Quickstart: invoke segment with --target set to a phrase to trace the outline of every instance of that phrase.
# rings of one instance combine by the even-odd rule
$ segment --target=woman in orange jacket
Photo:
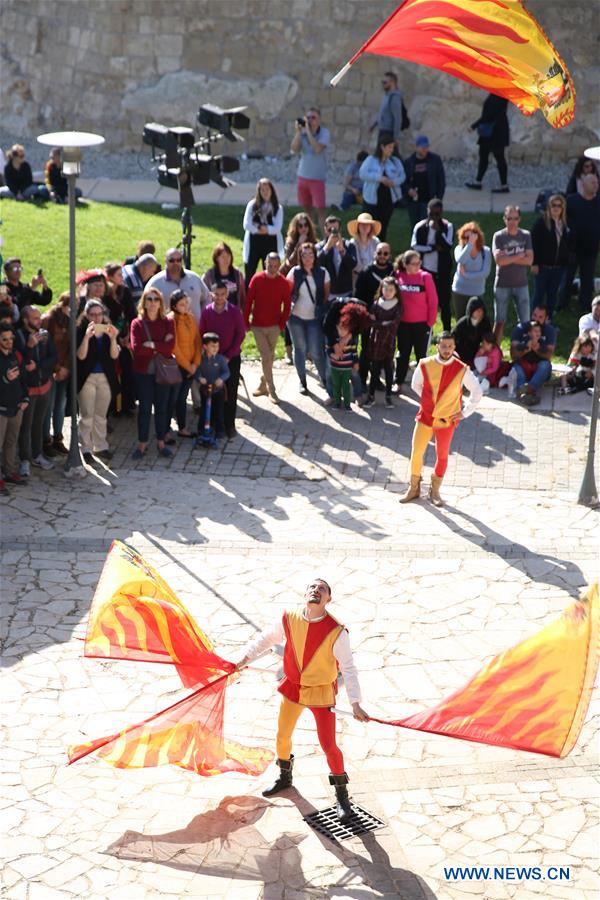
[[[200,362],[201,354],[201,345],[198,325],[194,316],[190,311],[189,297],[181,290],[175,290],[170,297],[170,312],[169,316],[175,323],[175,344],[173,352],[181,371],[182,379],[179,390],[176,394],[169,420],[175,415],[178,426],[178,433],[180,437],[191,437],[192,433],[186,428],[187,398],[194,374]]]

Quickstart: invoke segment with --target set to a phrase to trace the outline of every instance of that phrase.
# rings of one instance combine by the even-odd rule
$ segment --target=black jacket
[[[435,245],[428,245],[429,227],[429,217],[417,223],[415,230],[415,236],[416,244],[412,247],[429,247],[428,251],[417,250],[423,261],[425,252],[437,251],[438,263],[437,272],[440,279],[449,279],[452,269],[453,258],[452,253],[452,244],[443,239],[448,233],[450,223],[443,218],[440,223],[440,231],[435,236]]]
[[[504,148],[510,144],[509,127],[507,112],[508,100],[490,93],[483,104],[482,113],[479,119],[472,124],[471,129],[477,129],[481,125],[491,125],[491,134],[488,138],[480,134],[478,144],[488,146],[491,150]]]
[[[47,306],[52,300],[52,290],[49,288],[45,288],[40,292],[33,290],[29,285],[19,282],[16,286],[6,280],[1,282],[7,286],[9,295],[20,311],[25,306],[34,305]]]
[[[445,179],[445,173],[442,160],[440,156],[430,151],[425,158],[427,169],[427,178],[429,190],[429,196],[419,196],[419,201],[424,202],[434,198],[443,199],[446,184]],[[402,192],[405,199],[408,199],[408,190],[416,186],[413,181],[415,167],[418,159],[415,152],[403,162],[406,178],[402,185]]]
[[[0,415],[11,418],[17,414],[20,403],[24,401],[29,402],[26,378],[26,372],[24,366],[24,359],[21,353],[13,349],[8,355],[0,352]],[[7,376],[7,371],[15,367],[19,367],[19,377],[11,381]]]
[[[533,225],[531,232],[532,243],[534,256],[533,265],[552,267],[562,267],[568,265],[573,246],[573,235],[570,228],[565,227],[558,243],[555,227],[547,228],[544,216],[540,216]]]
[[[319,242],[316,246],[316,265],[325,268],[329,274],[330,278],[330,295],[351,294],[353,289],[353,284],[352,273],[357,263],[354,247],[349,241],[344,240],[345,253],[340,259],[340,264],[338,272],[336,273],[333,249],[324,253],[324,248],[326,241]]]
[[[492,327],[486,312],[483,318],[477,325],[473,326],[470,320],[471,316],[476,309],[486,309],[482,298],[474,297],[468,301],[465,316],[458,320],[453,331],[456,343],[456,351],[461,360],[468,365],[472,366],[476,354],[479,348],[484,334],[492,331]]]
[[[37,364],[32,371],[26,371],[26,380],[28,388],[36,388],[44,386],[52,376],[57,359],[57,351],[52,337],[49,333],[45,340],[40,342],[33,348],[26,346],[31,333],[22,327],[15,333],[15,348],[21,353],[26,363],[32,360]]]
[[[95,337],[90,339],[88,345],[88,354],[84,360],[77,358],[77,391],[79,392],[97,363],[101,366],[110,386],[112,395],[116,395],[119,389],[115,362],[110,355],[110,338],[105,333],[99,342]],[[85,321],[78,327],[76,344],[78,349],[82,342],[89,322]]]
[[[354,292],[354,296],[366,304],[369,309],[373,303],[377,291],[383,278],[393,275],[394,268],[391,261],[383,267],[378,266],[376,263],[372,263],[358,274]]]

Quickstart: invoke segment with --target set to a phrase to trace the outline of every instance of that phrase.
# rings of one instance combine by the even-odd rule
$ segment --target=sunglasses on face
[[[505,215],[504,219],[508,222],[510,221],[514,221],[518,222],[519,221],[519,217],[514,216],[512,217],[506,217]]]
[[[150,296],[146,298],[146,302],[155,302],[160,303],[160,297]]]
[[[385,251],[377,251],[375,256],[389,257],[390,255],[391,254]]]
[[[563,208],[563,204],[559,202],[553,202],[551,205],[552,208],[558,208],[562,209]]]

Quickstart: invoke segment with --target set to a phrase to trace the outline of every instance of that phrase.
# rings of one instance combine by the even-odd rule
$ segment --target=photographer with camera
[[[38,270],[37,276],[33,277],[29,285],[22,282],[21,278],[23,267],[20,258],[14,257],[6,260],[4,267],[6,277],[3,284],[7,286],[9,296],[14,304],[21,310],[25,307],[37,303],[44,306],[49,304],[52,300],[52,291],[48,286],[42,269]],[[41,293],[37,290],[40,286],[42,289]]]
[[[297,177],[298,201],[304,208],[305,213],[314,220],[315,208],[319,221],[321,232],[325,235],[325,213],[326,203],[325,186],[327,171],[327,148],[330,143],[330,131],[321,125],[321,114],[318,108],[312,107],[307,110],[305,117],[298,118],[295,123],[295,133],[291,143],[291,152],[300,155]]]
[[[119,356],[118,329],[109,323],[107,310],[99,300],[91,299],[86,302],[84,311],[78,322],[77,335],[77,385],[79,412],[79,432],[83,457],[86,463],[93,463],[93,453],[103,460],[110,460],[113,455],[107,441],[107,415],[111,400],[119,390],[115,363]]]
[[[336,216],[328,216],[324,223],[325,238],[316,245],[315,250],[317,255],[316,264],[326,269],[330,278],[330,300],[339,297],[348,297],[352,295],[353,289],[353,272],[357,264],[356,250],[352,241],[343,239],[341,232],[342,225],[340,219]]]
[[[31,465],[47,470],[53,468],[53,463],[43,455],[44,422],[52,396],[53,371],[57,360],[57,351],[52,337],[47,330],[41,328],[41,312],[36,306],[24,306],[21,311],[22,326],[15,334],[15,348],[21,355],[25,362],[26,379],[29,396],[29,403],[23,414],[19,436],[20,474],[25,477],[29,476]]]

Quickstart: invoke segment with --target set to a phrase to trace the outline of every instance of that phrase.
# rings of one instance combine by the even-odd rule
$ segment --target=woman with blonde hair
[[[471,221],[466,223],[459,229],[457,237],[458,243],[454,250],[455,259],[457,266],[452,285],[452,297],[454,313],[457,321],[465,315],[467,303],[472,296],[482,298],[485,292],[485,283],[491,269],[492,255],[490,248],[485,243],[485,235],[477,222]]]
[[[115,364],[119,354],[117,340],[118,330],[109,323],[107,310],[99,300],[91,299],[86,302],[84,310],[77,323],[77,387],[79,411],[79,431],[83,457],[87,463],[93,463],[93,453],[103,460],[110,460],[113,455],[107,441],[107,415],[111,400],[118,390],[118,384]]]
[[[168,419],[171,399],[174,392],[178,387],[160,383],[157,379],[156,363],[158,356],[174,359],[175,335],[175,325],[172,319],[167,318],[163,295],[157,288],[145,288],[140,299],[138,307],[138,315],[131,324],[131,346],[133,357],[133,373],[139,403],[138,420],[138,446],[132,455],[132,459],[140,459],[146,454],[149,440],[150,422],[151,413],[154,407],[155,429],[159,456],[171,457],[172,453],[165,440],[168,430]]]
[[[50,194],[45,185],[34,183],[31,167],[25,158],[25,148],[19,144],[15,144],[7,151],[4,172],[5,187],[0,187],[0,196],[21,201],[33,199],[49,200]]]
[[[354,245],[357,262],[354,272],[355,277],[360,272],[364,270],[374,262],[376,249],[379,243],[379,238],[382,228],[382,223],[373,218],[369,212],[361,212],[357,218],[348,222],[347,227],[348,232],[351,236],[349,243]]]
[[[531,269],[534,276],[534,292],[532,308],[545,306],[549,319],[552,319],[556,306],[558,291],[573,248],[573,235],[567,224],[566,198],[561,194],[552,194],[549,199],[545,210],[532,226],[531,235],[534,257]]]

